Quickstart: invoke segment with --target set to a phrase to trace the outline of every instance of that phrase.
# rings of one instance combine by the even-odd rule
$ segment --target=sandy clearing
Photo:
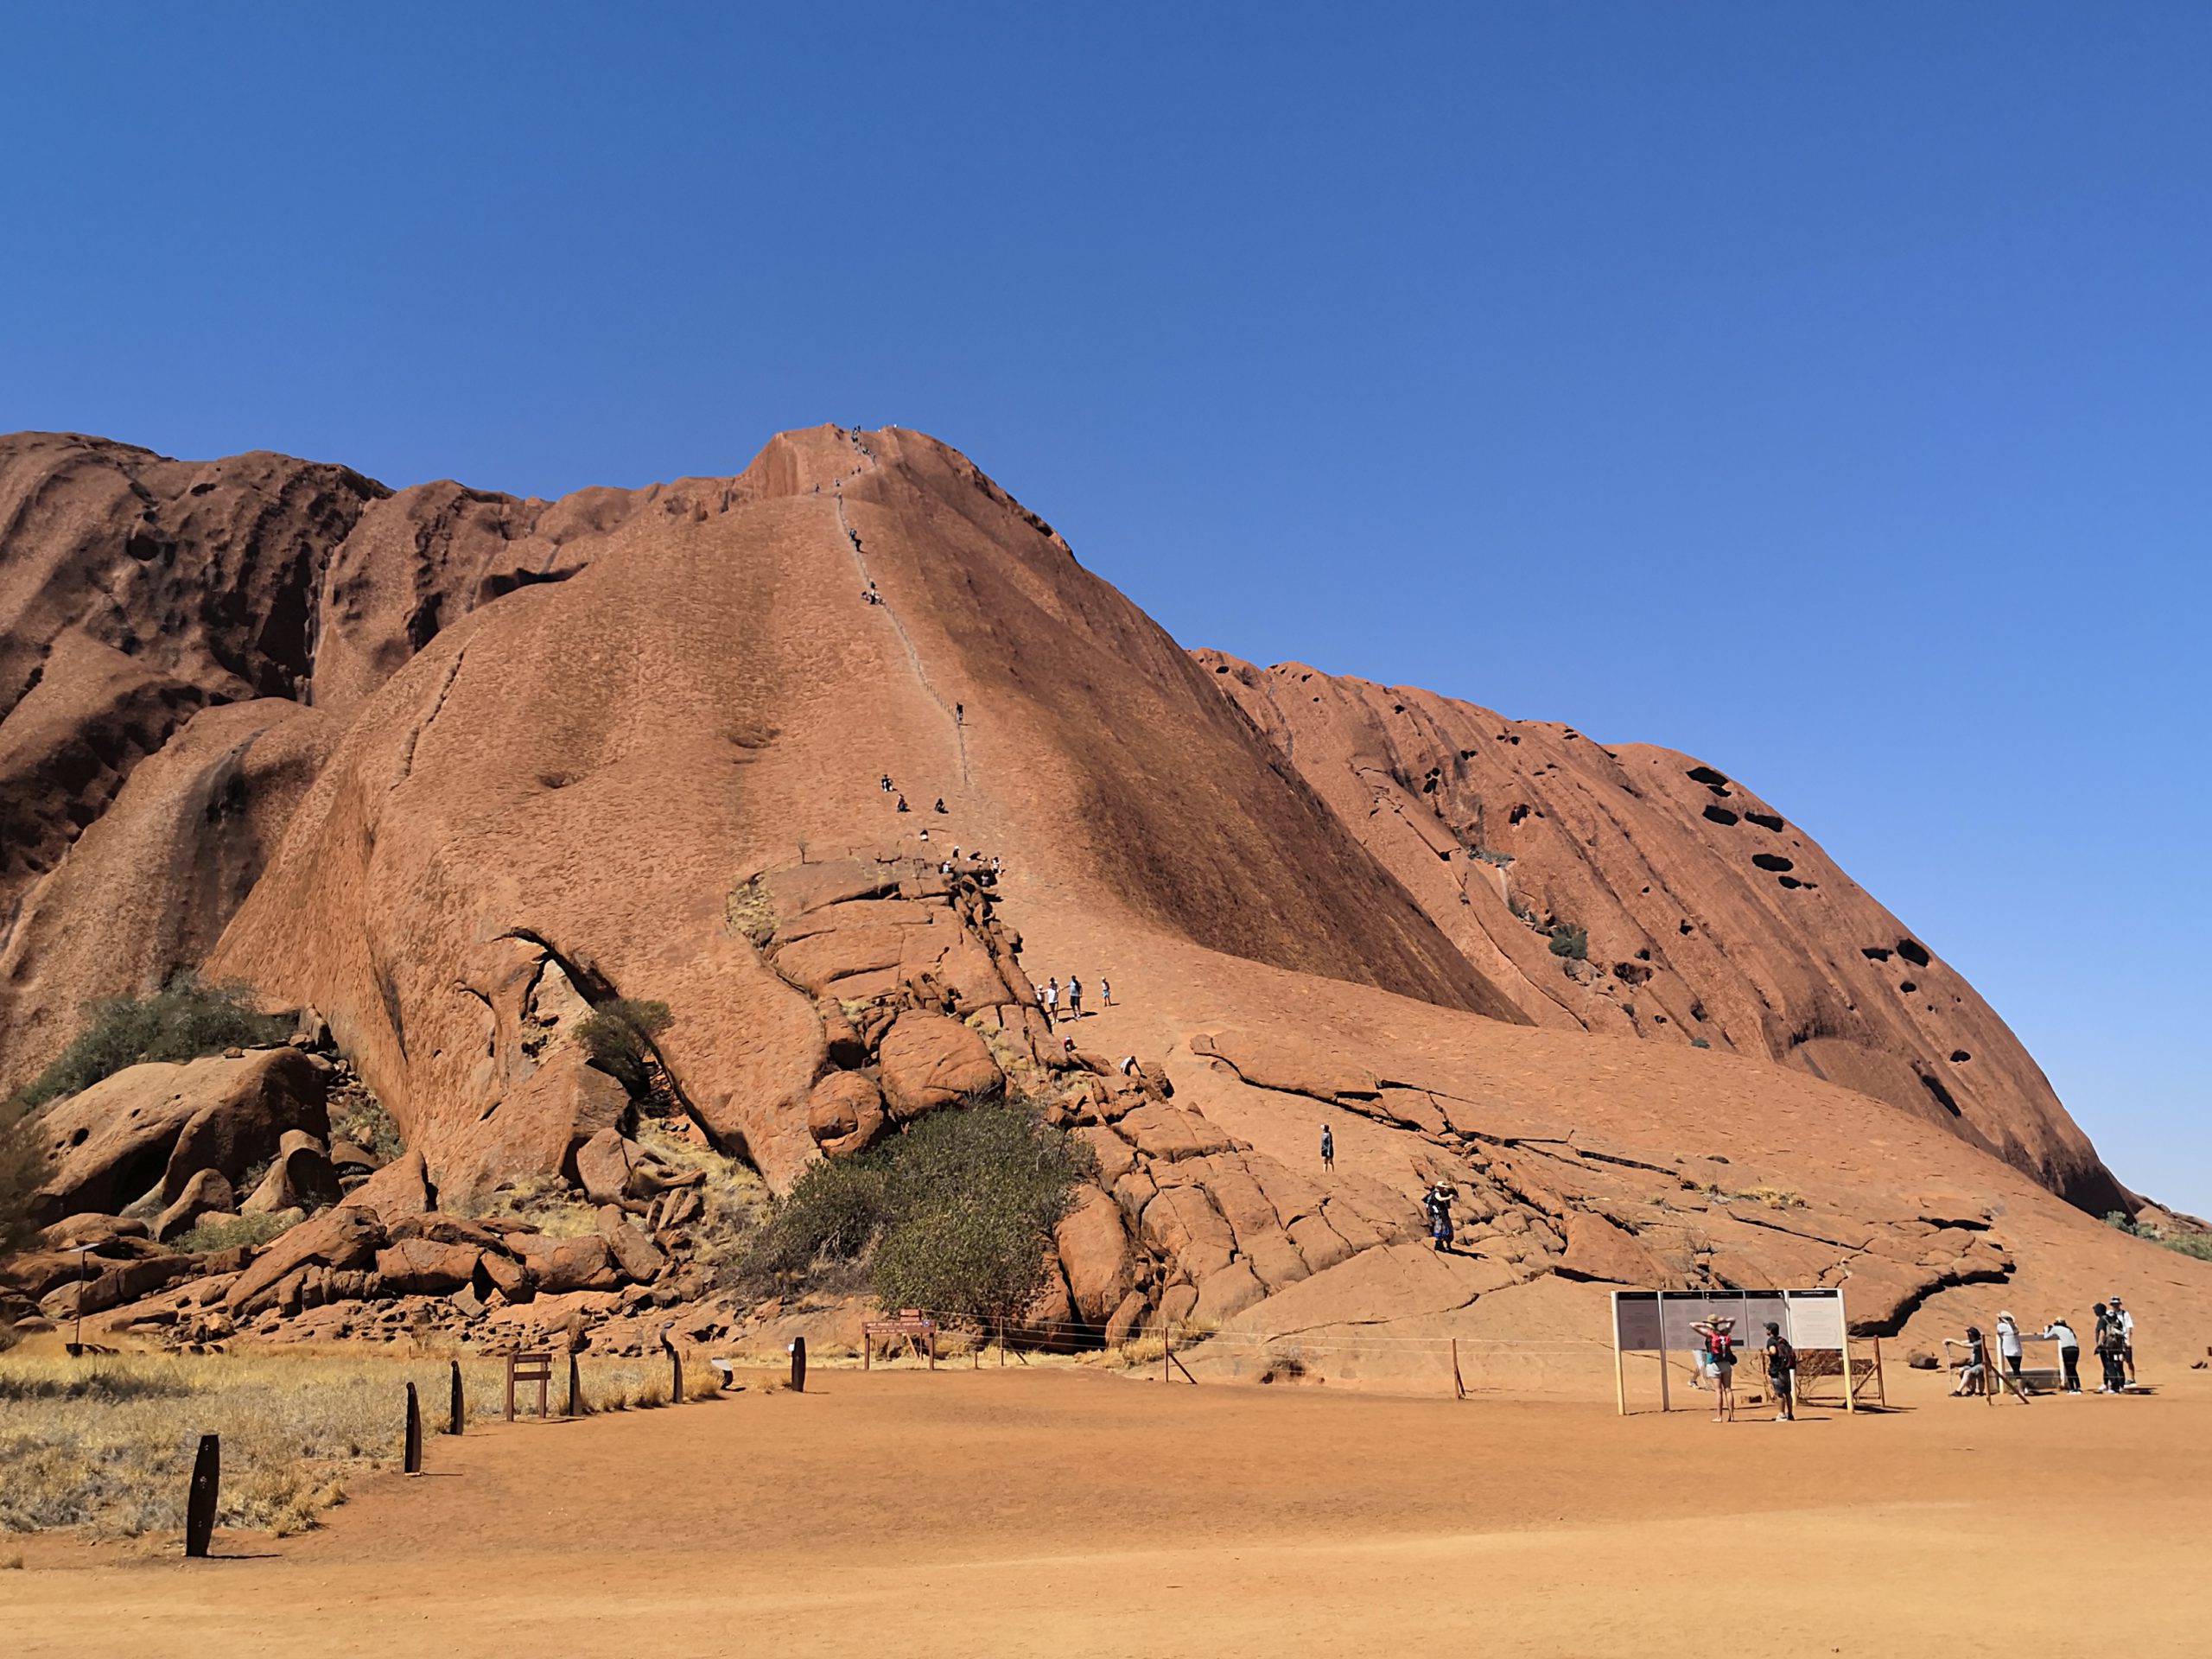
[[[1741,1653],[2201,1653],[2212,1608],[2202,1553],[2212,1535],[2212,1377],[2186,1375],[2154,1399],[2039,1401],[2031,1409],[1945,1400],[1927,1377],[1897,1377],[1900,1413],[1718,1427],[1689,1412],[1619,1421],[1605,1407],[1482,1399],[1464,1404],[1296,1389],[1175,1387],[1042,1369],[1031,1372],[817,1373],[817,1390],[431,1441],[432,1478],[371,1480],[321,1532],[296,1540],[225,1539],[241,1559],[189,1566],[137,1547],[24,1540],[28,1571],[0,1573],[0,1612],[24,1654],[467,1655],[595,1648],[619,1654],[851,1653],[892,1641],[903,1654],[1262,1655],[1461,1650],[1678,1654]]]

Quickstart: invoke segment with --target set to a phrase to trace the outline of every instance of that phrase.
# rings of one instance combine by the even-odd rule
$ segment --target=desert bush
[[[1478,846],[1471,849],[1471,855],[1473,858],[1490,863],[1497,868],[1503,868],[1514,861],[1514,855],[1481,846]]]
[[[249,989],[236,984],[209,985],[186,972],[173,977],[161,991],[149,996],[105,998],[86,1005],[87,1027],[16,1096],[22,1105],[34,1107],[79,1091],[131,1065],[147,1061],[181,1062],[236,1046],[264,1046],[283,1040],[294,1028],[291,1016],[259,1014],[252,1007]]]
[[[238,1245],[264,1246],[305,1217],[302,1210],[289,1209],[279,1211],[243,1214],[223,1219],[209,1219],[200,1222],[175,1240],[175,1248],[186,1252],[200,1253],[225,1249]]]
[[[1588,942],[1586,930],[1566,923],[1561,923],[1554,925],[1551,931],[1549,949],[1553,955],[1574,961],[1586,961]]]
[[[754,1289],[856,1280],[864,1265],[874,1296],[885,1306],[914,1306],[991,1321],[1017,1314],[1039,1289],[1052,1228],[1066,1211],[1075,1185],[1095,1167],[1089,1147],[1047,1122],[1028,1101],[976,1102],[930,1115],[893,1139],[851,1158],[830,1160],[810,1168],[769,1215],[734,1268],[736,1283]]]
[[[1709,1049],[1711,1046],[1708,1039],[1700,1036],[1691,1038],[1689,1045],[1692,1048],[1705,1049]]]
[[[329,1115],[334,1138],[348,1141],[388,1163],[402,1155],[405,1147],[394,1120],[368,1088],[356,1082],[346,1082],[333,1092],[329,1103]]]
[[[574,1035],[596,1064],[622,1081],[633,1096],[645,1096],[651,1084],[645,1064],[654,1038],[672,1023],[672,1013],[665,1002],[649,999],[618,998],[594,1006],[593,1012],[576,1024]]]

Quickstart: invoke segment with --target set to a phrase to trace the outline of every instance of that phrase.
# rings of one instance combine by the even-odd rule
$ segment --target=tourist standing
[[[2119,1295],[2114,1294],[2109,1298],[2110,1314],[2118,1326],[2120,1338],[2120,1352],[2126,1382],[2132,1384],[2137,1380],[2133,1351],[2134,1320],[2132,1312],[2126,1310]]]
[[[1796,1363],[1794,1345],[1781,1334],[1777,1321],[1767,1321],[1765,1350],[1769,1380],[1774,1392],[1778,1408],[1775,1418],[1776,1421],[1794,1421],[1794,1373]]]
[[[1999,1359],[2006,1373],[2017,1382],[2020,1377],[2022,1356],[2021,1338],[2013,1315],[2006,1311],[1999,1313],[1995,1330]]]
[[[1453,1232],[1450,1207],[1457,1192],[1447,1182],[1439,1179],[1424,1196],[1423,1205],[1428,1218],[1433,1249],[1438,1252],[1449,1253],[1452,1250]]]
[[[1713,1316],[1695,1324],[1693,1328],[1701,1338],[1704,1352],[1709,1363],[1716,1392],[1714,1421],[1732,1421],[1735,1404],[1732,1382],[1735,1360],[1732,1331],[1733,1319],[1725,1316]]]
[[[2126,1386],[2123,1354],[2126,1338],[2121,1322],[2102,1301],[2093,1306],[2096,1319],[2094,1345],[2101,1362],[2102,1380],[2097,1392],[2101,1394],[2124,1393]]]
[[[2082,1392],[2079,1376],[2079,1340],[2069,1321],[2063,1317],[2051,1321],[2040,1334],[2057,1342],[2064,1389],[2067,1393],[2079,1395]]]
[[[1325,1172],[1333,1172],[1333,1137],[1331,1127],[1325,1122],[1321,1128],[1319,1147],[1321,1162]]]
[[[1071,974],[1067,988],[1069,1015],[1071,1020],[1079,1020],[1081,1016],[1081,1000],[1082,989],[1079,978]]]

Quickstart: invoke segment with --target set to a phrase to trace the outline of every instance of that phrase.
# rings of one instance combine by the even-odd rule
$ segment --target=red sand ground
[[[2212,1534],[2212,1375],[2182,1373],[2152,1398],[2040,1400],[2031,1408],[1942,1398],[1939,1378],[1895,1373],[1895,1414],[1718,1427],[1694,1411],[1619,1420],[1608,1407],[1484,1399],[1462,1403],[1285,1389],[1173,1386],[1059,1370],[817,1373],[806,1396],[760,1392],[681,1409],[431,1440],[429,1478],[368,1481],[321,1533],[284,1541],[226,1536],[230,1560],[189,1565],[151,1548],[25,1540],[26,1571],[0,1573],[0,1619],[23,1659],[99,1655],[772,1654],[1358,1655],[1386,1653],[2024,1655],[2202,1653],[2212,1603],[2202,1548]]]

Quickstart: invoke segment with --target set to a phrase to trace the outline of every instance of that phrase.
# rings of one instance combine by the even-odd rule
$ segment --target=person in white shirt
[[[2077,1395],[2082,1392],[2078,1371],[2079,1352],[2078,1337],[2066,1319],[2060,1318],[2052,1320],[2041,1333],[2043,1337],[2057,1341],[2065,1392]]]
[[[2008,1311],[1999,1314],[1995,1329],[1999,1353],[2005,1370],[2016,1381],[2020,1377],[2022,1349],[2020,1334],[2013,1316]]]
[[[2114,1294],[2109,1299],[2110,1317],[2118,1326],[2120,1338],[2120,1356],[2127,1382],[2132,1385],[2137,1381],[2133,1339],[2134,1323],[2132,1313],[2125,1309],[2120,1298]]]

